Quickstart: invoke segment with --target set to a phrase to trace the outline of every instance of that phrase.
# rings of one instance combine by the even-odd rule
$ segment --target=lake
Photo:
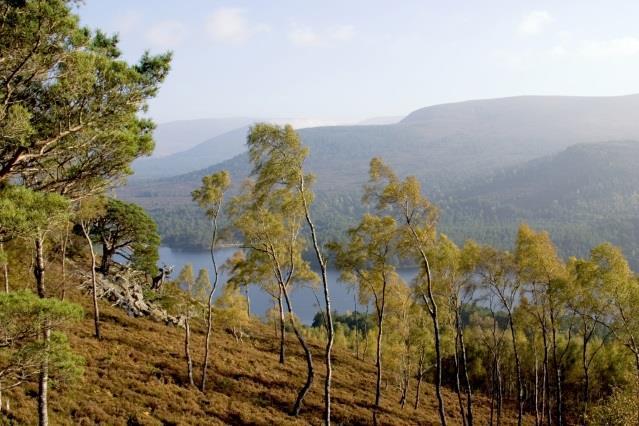
[[[200,269],[207,268],[212,277],[212,265],[209,251],[192,251],[176,250],[169,247],[161,247],[159,251],[161,263],[176,267],[171,278],[177,277],[181,268],[188,263],[192,263],[196,276]],[[295,313],[304,324],[311,324],[315,313],[320,309],[317,304],[315,293],[323,307],[323,293],[320,285],[314,290],[307,286],[299,286],[291,291],[291,299]],[[333,310],[341,312],[353,311],[355,307],[354,288],[350,285],[339,281],[339,272],[329,268],[328,274],[330,296]],[[274,300],[257,286],[251,286],[249,290],[250,306],[252,314],[263,316],[274,304]],[[222,265],[237,249],[233,248],[223,248],[216,250],[217,265]],[[407,269],[399,271],[405,280],[409,281],[414,277],[416,270],[412,269]],[[220,284],[225,284],[226,276],[222,273]],[[217,296],[221,291],[221,287],[218,287]],[[358,305],[360,311],[366,308]]]

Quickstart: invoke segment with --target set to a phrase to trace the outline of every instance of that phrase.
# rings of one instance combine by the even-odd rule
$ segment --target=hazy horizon
[[[510,2],[506,5],[493,0],[480,4],[403,2],[401,9],[380,1],[343,3],[334,1],[306,5],[287,0],[276,4],[242,1],[192,1],[187,9],[176,3],[139,1],[133,4],[120,0],[105,2],[89,0],[77,10],[84,25],[119,34],[125,59],[135,61],[147,47],[153,52],[174,51],[173,69],[157,98],[151,101],[149,115],[158,122],[238,116],[303,118],[331,122],[354,122],[380,116],[402,116],[425,106],[468,100],[524,95],[612,96],[639,93],[639,35],[633,17],[639,13],[639,4],[629,1],[617,2],[614,7],[601,8],[599,2]]]

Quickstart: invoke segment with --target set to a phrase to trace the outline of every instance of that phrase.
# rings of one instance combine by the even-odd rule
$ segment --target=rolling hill
[[[230,131],[247,125],[255,120],[247,117],[230,117],[228,118],[212,118],[174,121],[165,123],[159,123],[154,133],[156,145],[152,158],[159,158],[187,150],[204,141]]]
[[[249,127],[246,123],[240,127],[215,136],[186,150],[162,158],[145,158],[136,161],[133,166],[135,171],[134,179],[149,179],[181,174],[206,167],[213,163],[218,163],[229,159],[245,151],[244,141]]]
[[[635,266],[639,265],[639,173],[636,163],[639,158],[639,141],[611,141],[603,143],[574,145],[557,154],[539,159],[475,180],[460,188],[445,199],[438,200],[444,211],[443,218],[444,227],[455,239],[474,238],[485,242],[502,245],[512,239],[519,223],[524,221],[549,231],[565,255],[586,255],[591,247],[605,241],[610,241],[623,247]]]
[[[638,157],[634,142],[614,142],[639,140],[639,95],[617,97],[520,97],[474,101],[428,107],[414,112],[396,125],[339,126],[302,129],[299,133],[311,152],[306,167],[317,176],[317,192],[316,215],[325,232],[337,235],[361,214],[360,191],[367,178],[368,164],[372,156],[381,156],[401,175],[415,175],[423,182],[426,193],[442,207],[442,228],[458,241],[468,237],[503,246],[511,244],[515,226],[522,220],[557,231],[564,254],[583,251],[609,233],[610,239],[633,251],[636,244],[615,236],[632,234],[635,225],[636,203],[632,191],[636,176],[632,161]],[[235,182],[240,182],[250,171],[245,153],[220,163],[188,174],[143,182],[135,182],[118,191],[121,197],[138,202],[148,209],[159,222],[166,244],[198,246],[192,230],[200,228],[200,213],[190,204],[190,193],[204,175],[220,169],[229,169]],[[201,144],[199,155],[204,158],[213,158],[214,145]],[[589,232],[594,224],[601,232]],[[190,236],[178,237],[179,232]]]
[[[237,341],[229,331],[217,326],[213,329],[208,387],[204,393],[188,384],[184,355],[184,329],[154,321],[146,317],[131,317],[123,310],[100,299],[102,340],[94,339],[90,297],[76,288],[78,278],[83,272],[73,269],[74,284],[68,288],[67,299],[84,306],[85,316],[81,321],[65,329],[74,352],[85,360],[83,377],[75,383],[54,383],[49,392],[49,415],[51,425],[220,425],[239,424],[262,425],[322,425],[323,394],[322,341],[309,338],[308,342],[316,363],[315,382],[308,394],[299,417],[291,417],[288,413],[304,378],[306,366],[302,352],[293,336],[287,339],[287,365],[279,365],[276,330],[254,317],[244,329],[245,337]],[[354,425],[370,425],[375,383],[375,368],[373,358],[357,359],[348,348],[336,347],[333,353],[333,419],[335,424]],[[412,407],[415,385],[410,390],[411,403],[402,409],[399,404],[400,394],[398,387],[390,383],[384,391],[381,414],[382,424],[405,425],[434,424],[438,422],[434,384],[422,382],[420,407],[416,410]],[[0,423],[4,425],[31,425],[37,423],[36,399],[38,383],[30,383],[3,392],[3,403],[9,408],[0,415]],[[192,325],[192,351],[196,374],[200,373],[205,327],[201,320]],[[476,391],[474,409],[476,421],[486,423],[490,415],[490,400]],[[449,409],[448,420],[453,424],[461,424],[460,412],[455,409],[456,395],[452,388],[444,387],[444,398]],[[516,424],[516,414],[510,400],[504,409],[505,424]],[[60,269],[53,264],[50,271],[51,283],[61,282]],[[526,424],[532,424],[532,417],[526,416]],[[87,265],[82,263],[82,271],[86,271]]]

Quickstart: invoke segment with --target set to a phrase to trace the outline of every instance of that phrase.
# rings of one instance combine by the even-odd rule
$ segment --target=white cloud
[[[258,25],[253,25],[249,24],[245,17],[245,10],[237,8],[219,8],[208,17],[206,23],[206,32],[212,40],[222,42],[240,43],[247,40],[255,34],[261,32],[270,30],[268,26],[262,24]]]
[[[624,37],[605,41],[591,41],[583,44],[579,51],[582,56],[593,58],[629,57],[630,56],[634,56],[639,54],[639,38],[633,37]]]
[[[319,35],[310,27],[301,27],[295,26],[288,34],[289,39],[294,45],[301,46],[312,46],[321,44],[321,40]]]
[[[113,20],[112,24],[115,29],[120,35],[124,35],[130,33],[140,26],[142,19],[141,13],[131,10],[116,16]]]
[[[544,30],[547,25],[554,20],[548,12],[543,10],[538,11],[534,11],[525,16],[519,25],[518,30],[520,34],[529,35],[535,35],[540,33]]]
[[[288,34],[289,41],[296,46],[328,46],[338,42],[345,42],[353,39],[355,32],[354,26],[349,25],[345,25],[334,27],[321,31],[315,31],[312,27],[306,26],[293,25]]]
[[[156,47],[165,48],[174,48],[179,46],[184,40],[187,34],[187,29],[180,21],[174,20],[166,20],[155,23],[147,29],[145,36],[147,40]]]

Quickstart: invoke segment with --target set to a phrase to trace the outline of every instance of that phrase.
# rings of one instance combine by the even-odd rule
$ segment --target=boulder
[[[169,314],[158,304],[148,300],[145,296],[146,276],[141,272],[132,270],[126,267],[114,265],[110,274],[107,276],[97,273],[97,294],[98,298],[109,301],[114,306],[121,308],[129,315],[133,317],[148,317],[158,322],[162,322],[168,325],[180,326],[184,326],[184,318],[181,316],[174,316]],[[84,291],[91,292],[91,278],[90,273],[83,273],[81,287]]]

